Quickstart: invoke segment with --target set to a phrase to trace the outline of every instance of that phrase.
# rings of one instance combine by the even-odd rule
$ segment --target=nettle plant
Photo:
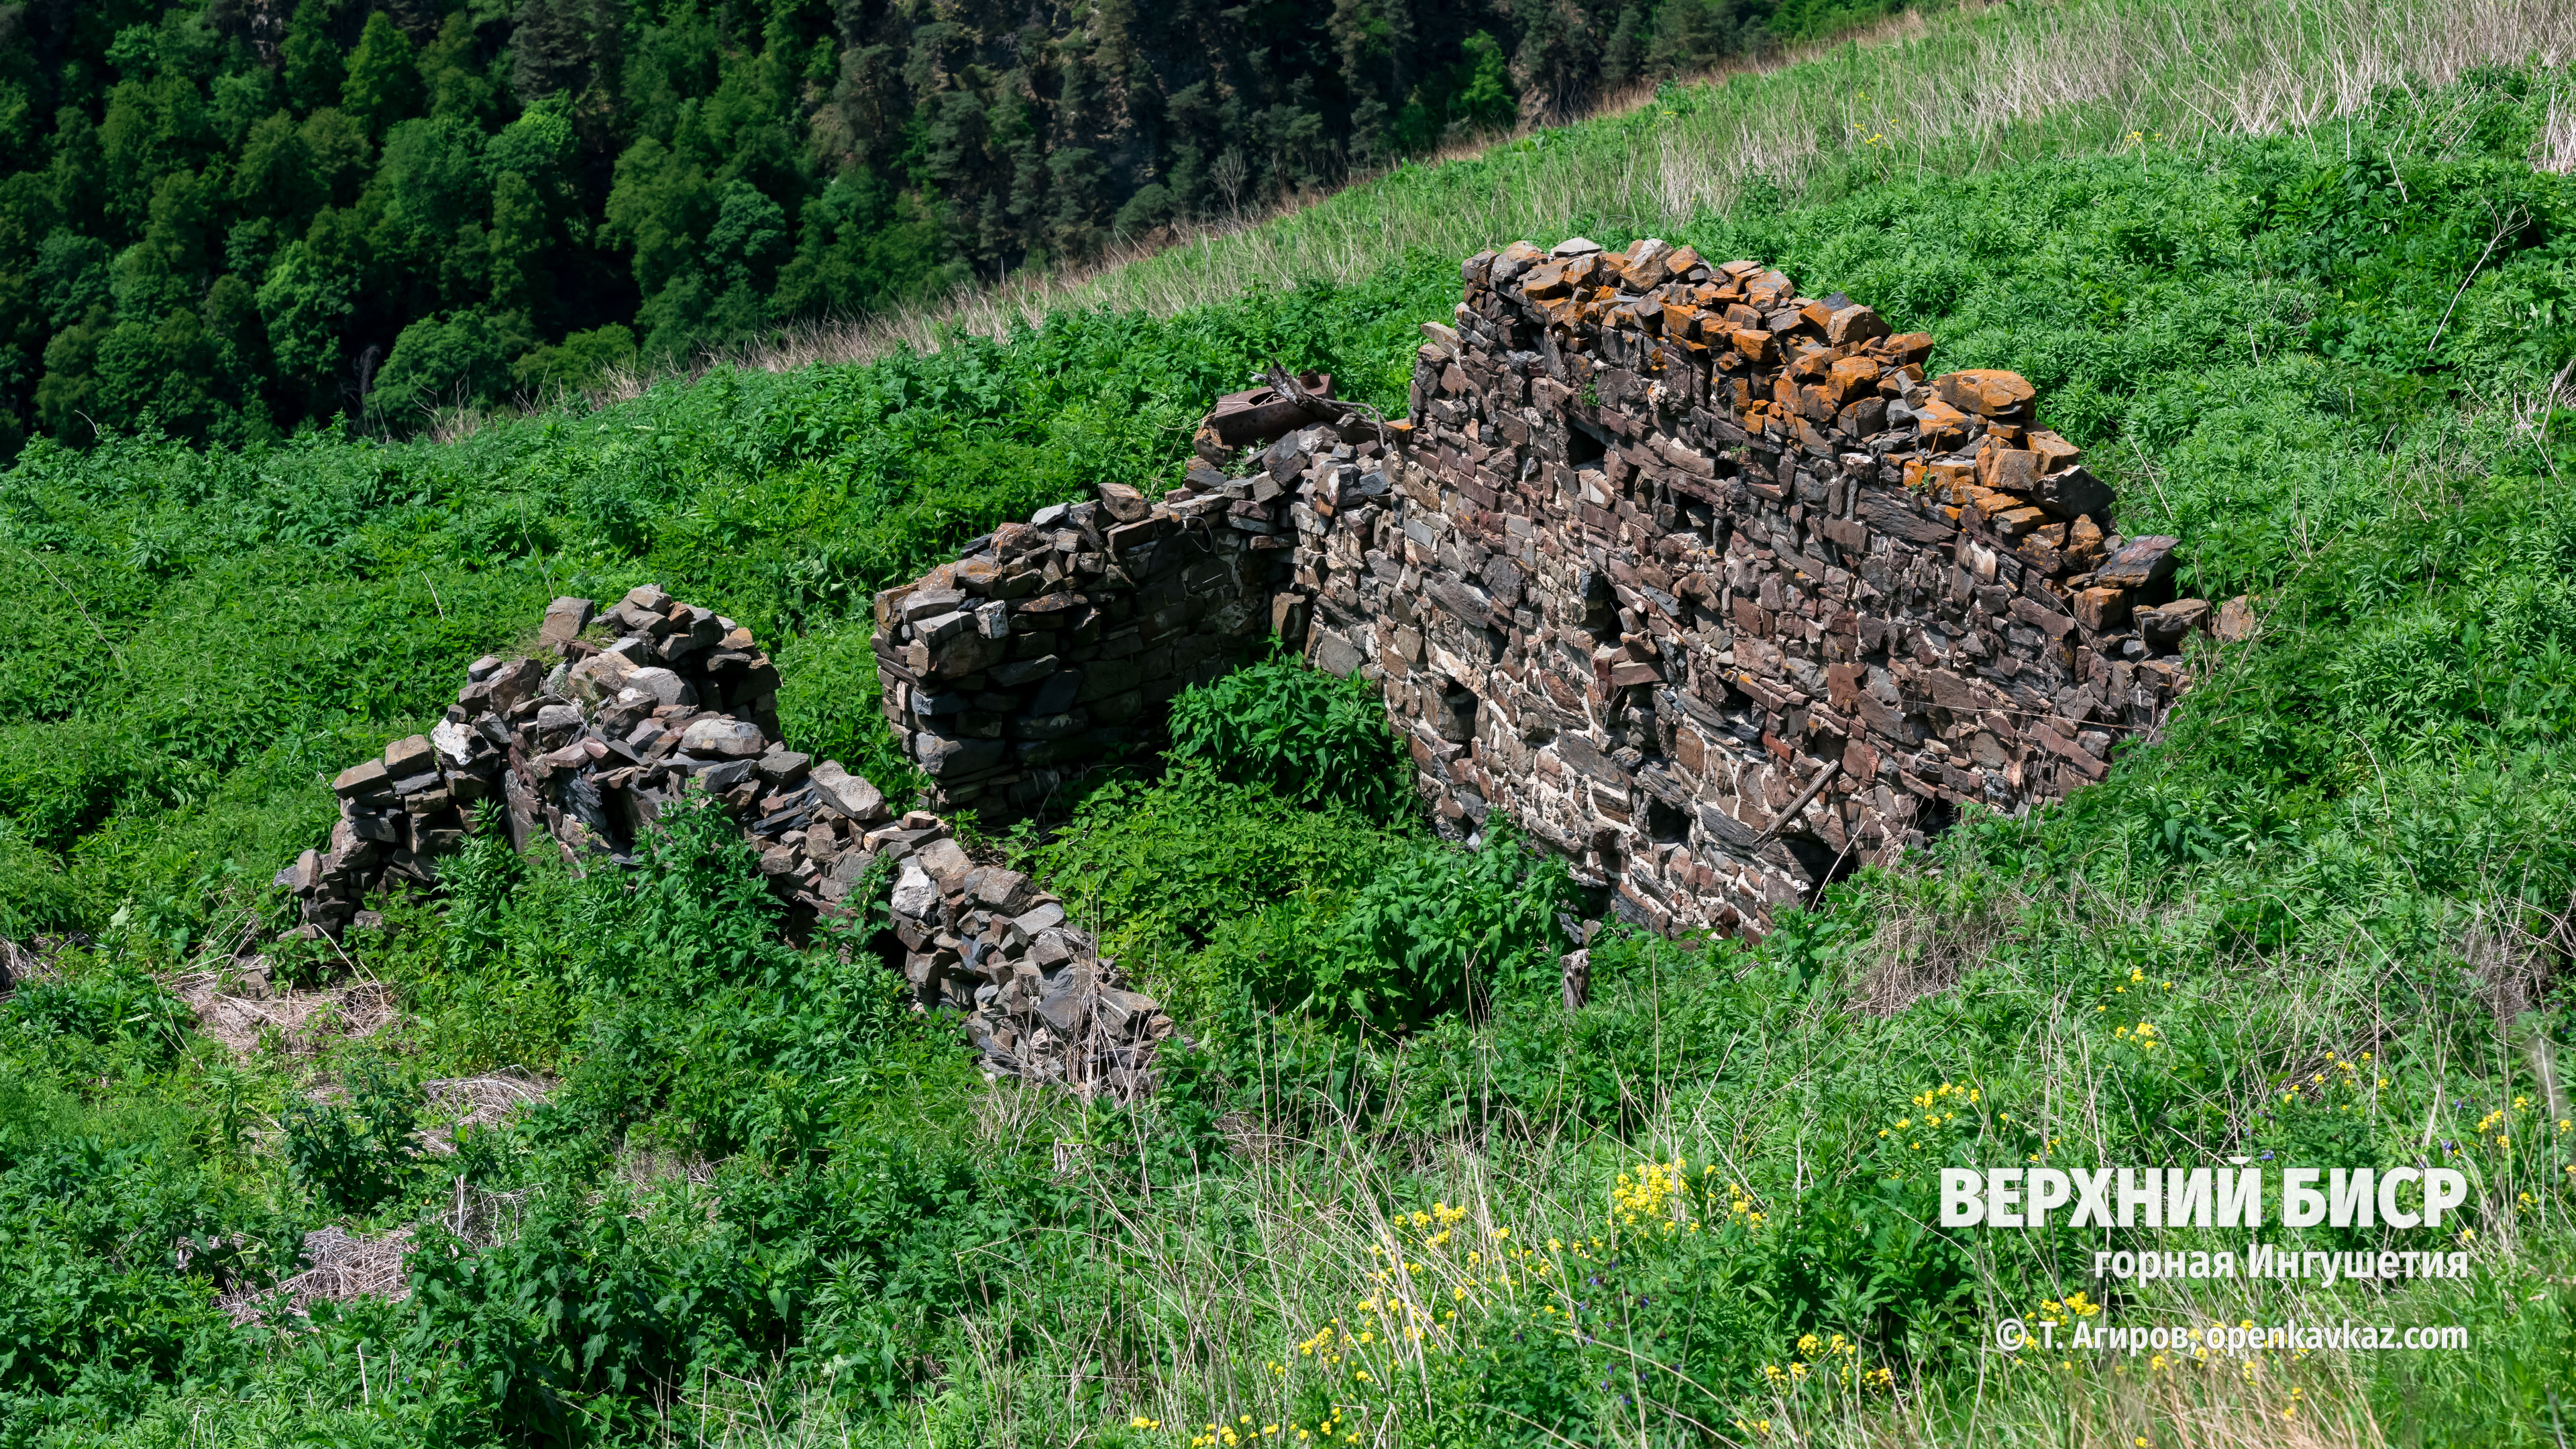
[[[377,1053],[356,1056],[344,1075],[350,1100],[347,1106],[305,1099],[291,1104],[281,1118],[287,1160],[297,1181],[325,1208],[355,1213],[368,1213],[402,1190],[412,1178],[422,1152],[416,1134],[423,1096],[418,1086],[403,1079],[393,1064]]]
[[[1300,804],[1343,803],[1377,821],[1392,823],[1416,809],[1409,762],[1391,727],[1373,684],[1358,678],[1341,680],[1281,656],[1236,671],[1210,685],[1186,691],[1174,701],[1171,714],[1172,762],[1184,768],[1207,768],[1228,781],[1263,785]]]

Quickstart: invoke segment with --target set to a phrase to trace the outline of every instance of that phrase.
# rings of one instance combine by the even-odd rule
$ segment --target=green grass
[[[608,410],[500,424],[459,444],[196,457],[146,443],[32,459],[0,484],[21,619],[6,665],[9,909],[101,937],[0,1012],[0,1442],[1188,1444],[1212,1423],[1371,1444],[2555,1444],[2576,1387],[2565,1073],[2572,1020],[2550,940],[2576,891],[2570,428],[2576,192],[2527,160],[2568,94],[2564,71],[2509,68],[2363,98],[2329,129],[2060,151],[1652,224],[1711,253],[1762,256],[1940,337],[1939,366],[2013,366],[2119,490],[2123,527],[2184,536],[2191,591],[2256,597],[2261,634],[2193,657],[2205,676],[2159,742],[2122,752],[2110,781],[2028,821],[1968,820],[1923,861],[1850,880],[1756,947],[1605,940],[1584,1010],[1556,1003],[1546,883],[1502,846],[1443,852],[1373,798],[1368,737],[1294,677],[1197,696],[1180,743],[1201,765],[1101,787],[1021,851],[1185,1019],[1156,1096],[1127,1110],[982,1081],[939,1023],[893,1012],[865,940],[788,945],[720,833],[689,825],[632,878],[478,858],[445,903],[397,902],[357,963],[398,991],[408,1017],[366,1043],[233,1057],[187,1024],[164,988],[324,816],[320,774],[437,705],[463,659],[512,637],[549,593],[656,578],[787,640],[791,734],[868,758],[864,592],[1060,484],[1171,469],[1199,400],[1273,350],[1395,396],[1412,324],[1453,296],[1454,256],[1412,255],[1350,285],[1248,295],[1170,317],[1074,312],[1013,343],[795,375],[724,373]],[[2400,1286],[2090,1281],[2095,1235],[1930,1230],[1935,1164],[2206,1162],[2254,1152],[2348,1165],[2438,1158],[2473,1170],[2476,1278]],[[2126,1325],[2333,1319],[2470,1328],[2467,1354],[2327,1353],[2241,1365],[2008,1361],[1982,1351],[1987,1325],[2083,1290]],[[379,1167],[397,1184],[355,1227],[422,1223],[413,1299],[318,1314],[313,1332],[235,1331],[212,1306],[217,1274],[273,1270]],[[434,1160],[352,1157],[408,1085],[517,1064],[561,1081],[549,1104]],[[1680,1162],[1692,1232],[1625,1220],[1648,1164]],[[460,1175],[510,1206],[470,1251],[436,1236]],[[2362,1245],[2323,1228],[2266,1234],[2314,1250]],[[2068,11],[1996,11],[1974,23],[2041,25]]]
[[[1162,487],[1174,480],[1204,402],[1272,358],[1334,370],[1351,392],[1400,407],[1412,323],[1437,312],[1446,267],[1400,264],[1364,286],[1307,288],[1167,322],[1071,313],[1002,344],[972,341],[927,357],[797,374],[728,373],[606,410],[517,420],[450,445],[300,442],[234,453],[203,453],[143,438],[73,454],[39,442],[0,481],[0,590],[22,603],[24,629],[0,651],[0,925],[11,931],[93,929],[123,906],[185,949],[223,907],[254,906],[274,862],[317,835],[332,810],[323,782],[350,758],[415,728],[451,699],[467,660],[523,640],[547,599],[568,592],[609,598],[647,579],[745,622],[777,653],[786,679],[780,710],[792,743],[902,783],[876,703],[867,606],[875,590],[915,576],[971,535],[1112,480]]]
[[[1894,183],[1938,182],[2064,155],[2198,156],[2242,138],[2296,135],[2312,158],[2343,154],[2350,122],[2364,122],[2387,94],[2424,98],[2393,143],[2426,155],[2479,151],[2477,108],[2455,109],[2456,83],[2485,69],[2576,51],[2576,23],[2563,7],[2515,0],[2441,6],[2420,0],[2306,0],[2241,7],[2212,0],[2059,0],[2055,2],[1918,6],[1860,38],[1793,54],[1782,64],[1665,85],[1624,112],[1401,168],[1284,214],[1214,231],[1090,276],[1024,278],[905,319],[799,339],[757,359],[791,367],[818,356],[870,356],[891,342],[934,347],[942,323],[990,330],[1065,307],[1104,307],[1168,315],[1314,279],[1354,281],[1375,275],[1399,251],[1454,257],[1532,237],[1681,235],[1713,214],[1769,214],[1861,196]],[[2564,108],[2532,158],[2563,172],[2576,163],[2576,124]]]

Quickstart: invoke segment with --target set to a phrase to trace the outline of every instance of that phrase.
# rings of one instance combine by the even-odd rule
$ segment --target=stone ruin
[[[931,784],[932,807],[1024,815],[1083,770],[1151,748],[1160,737],[1163,707],[1186,686],[1218,678],[1272,630],[1291,634],[1302,620],[1293,591],[1291,482],[1264,476],[1233,481],[1201,461],[1186,486],[1153,503],[1124,485],[1101,485],[1098,498],[1043,509],[1027,524],[1008,525],[971,546],[967,557],[877,597],[875,645],[886,713]]]
[[[491,819],[519,852],[550,847],[577,870],[634,863],[637,841],[673,803],[697,798],[729,813],[759,852],[759,871],[789,907],[793,932],[848,913],[847,899],[874,868],[892,875],[893,926],[917,1003],[956,1008],[992,1070],[1127,1096],[1143,1088],[1155,1045],[1173,1029],[1152,999],[1131,991],[1062,906],[1019,872],[973,862],[938,815],[914,810],[897,818],[877,786],[830,760],[817,762],[780,744],[775,715],[776,670],[745,628],[648,585],[634,590],[601,616],[589,599],[557,599],[547,611],[534,657],[477,659],[455,703],[431,733],[400,740],[334,779],[341,812],[326,850],[306,850],[277,879],[300,900],[306,934],[336,936],[358,920],[371,893],[388,882],[435,885],[438,859]]]
[[[924,809],[896,818],[874,785],[778,743],[774,668],[735,624],[642,587],[594,623],[587,600],[556,601],[532,659],[479,659],[446,722],[341,775],[333,842],[284,871],[313,930],[337,934],[382,880],[428,881],[489,800],[520,850],[546,838],[572,862],[623,861],[661,808],[691,792],[721,803],[761,850],[761,871],[805,919],[831,915],[878,861],[894,872],[893,919],[917,1002],[958,1008],[994,1070],[1125,1094],[1142,1089],[1170,1023],[1024,875],[972,861],[936,811],[1024,816],[1083,773],[1157,748],[1171,697],[1223,673],[1276,636],[1328,671],[1377,683],[1442,830],[1469,837],[1497,810],[1570,862],[1605,910],[1656,930],[1754,932],[1840,875],[1924,841],[1970,803],[2015,814],[2105,776],[2113,742],[2154,730],[2192,675],[2177,650],[2192,630],[2249,631],[2248,607],[2173,598],[2174,538],[2122,536],[2078,448],[2036,424],[2035,389],[2004,370],[1926,371],[1935,343],[1838,294],[1809,298],[1781,271],[1648,241],[1614,253],[1580,239],[1471,257],[1453,324],[1424,323],[1406,419],[1383,422],[1311,373],[1221,400],[1182,484],[1156,499],[1115,483],[972,542],[958,561],[875,597],[873,638],[884,712],[930,783]]]
[[[1425,324],[1407,419],[1385,424],[1275,371],[1256,448],[1212,416],[1184,485],[1153,501],[1116,484],[976,541],[961,560],[876,599],[884,708],[945,807],[1025,814],[1078,773],[1151,747],[1170,696],[1229,667],[1271,633],[1300,645],[1320,668],[1377,681],[1444,829],[1468,836],[1496,809],[1570,860],[1609,911],[1661,931],[1759,931],[1778,907],[1940,830],[1969,802],[2014,814],[2104,776],[2114,740],[2154,729],[2189,678],[2178,643],[2213,620],[2206,602],[2172,599],[2173,538],[2122,536],[2078,448],[2036,424],[2034,388],[2009,371],[1926,372],[1935,343],[1838,294],[1813,299],[1777,270],[1648,241],[1614,253],[1577,238],[1546,251],[1525,243],[1469,259],[1454,325]],[[2240,601],[2221,630],[2246,627]]]
[[[1835,877],[1921,842],[1971,802],[2011,815],[2105,776],[2113,741],[2155,728],[2189,678],[2178,641],[2211,619],[2206,603],[2172,599],[2173,537],[2122,537],[2105,487],[2066,440],[2036,425],[2034,388],[2009,371],[1925,372],[1935,343],[1838,294],[1811,299],[1780,271],[1649,241],[1612,253],[1577,238],[1544,252],[1526,243],[1468,260],[1454,327],[1426,327],[1393,497],[1351,500],[1328,474],[1304,494],[1297,582],[1319,614],[1310,649],[1325,668],[1375,670],[1439,814],[1470,825],[1497,808],[1571,859],[1621,916],[1660,930],[1755,930]]]

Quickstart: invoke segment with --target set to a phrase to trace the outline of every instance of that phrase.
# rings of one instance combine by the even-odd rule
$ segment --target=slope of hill
[[[1465,255],[1500,238],[1599,233],[1675,234],[1712,215],[1828,202],[1897,179],[1970,174],[2046,155],[2123,149],[2190,150],[2213,140],[2327,125],[2367,107],[2382,88],[2421,93],[2497,63],[2570,53],[2576,24],[2563,7],[2515,0],[2437,7],[2395,0],[2245,7],[2190,0],[2149,7],[2124,0],[2063,0],[2059,3],[1910,9],[1869,37],[1774,69],[1738,71],[1712,84],[1668,84],[1621,114],[1415,165],[1253,225],[1219,225],[1188,234],[1183,244],[1095,272],[1013,277],[1002,285],[863,325],[800,330],[783,344],[745,350],[749,361],[780,367],[875,356],[887,346],[935,347],[944,327],[991,333],[1070,305],[1172,312],[1306,280],[1354,281],[1375,274],[1391,251]],[[2576,117],[2555,114],[2535,141],[2534,163],[2562,173],[2576,166]]]
[[[2265,628],[2208,670],[2165,738],[2044,817],[1966,822],[1914,867],[1854,878],[1754,949],[1608,938],[1582,1011],[1502,983],[1486,1008],[1389,1039],[1286,1007],[1314,979],[1368,992],[1443,951],[1553,951],[1553,881],[1499,843],[1455,852],[1359,797],[1302,804],[1222,761],[1103,785],[1040,833],[983,843],[1045,874],[1188,1024],[1156,1097],[1124,1110],[984,1083],[869,961],[783,943],[722,831],[688,818],[634,878],[470,855],[440,902],[394,900],[345,962],[269,945],[272,1027],[219,1040],[189,1012],[278,917],[266,873],[328,817],[327,773],[415,724],[549,596],[657,581],[777,639],[792,740],[885,768],[859,600],[977,530],[1094,481],[1168,477],[1204,399],[1266,358],[1329,367],[1374,401],[1398,403],[1412,327],[1454,298],[1455,255],[1423,249],[1342,282],[1249,290],[1172,314],[1069,310],[1011,338],[795,374],[728,369],[609,408],[498,422],[455,445],[304,442],[201,455],[162,441],[30,450],[0,484],[0,565],[22,621],[0,662],[0,935],[55,934],[0,1015],[0,1442],[382,1442],[1351,1443],[2549,1443],[2576,1381],[2567,1003],[2576,541],[2567,521],[2576,195],[2554,170],[2575,112],[2563,64],[2462,63],[2445,83],[2382,87],[2281,135],[2063,136],[2013,159],[1822,183],[1804,204],[1700,209],[1658,232],[1845,291],[1940,339],[1937,364],[2020,369],[2113,481],[2128,525],[2182,535],[2194,593],[2256,596]],[[2474,1200],[2457,1228],[2267,1230],[2298,1251],[2466,1252],[2466,1279],[2100,1281],[2095,1250],[2245,1251],[2235,1232],[1940,1231],[1931,1165],[2206,1164],[2227,1159],[2465,1166]],[[1989,1351],[2001,1319],[2181,1329],[2247,1322],[2464,1326],[2462,1352],[2209,1351],[2206,1341],[2112,1358]],[[389,1255],[409,1231],[408,1299],[360,1297],[270,1329],[234,1326],[222,1296],[325,1257]],[[1272,730],[1343,707],[1301,670],[1273,666],[1210,694],[1191,718]],[[448,1155],[426,1155],[410,1128],[489,1099]],[[1361,780],[1379,743],[1310,729]],[[1654,117],[1571,134],[1610,155]],[[1644,230],[1603,209],[1585,222],[1605,242]]]
[[[1020,270],[1085,263],[1110,246],[1341,181],[1463,136],[1584,113],[1601,93],[1882,14],[1889,0],[1659,0],[1483,7],[1458,4],[1078,9],[809,3],[752,8],[527,0],[520,4],[134,3],[14,6],[0,25],[0,458],[37,432],[76,444],[137,427],[233,445],[349,415],[366,431],[411,431],[424,411],[580,386],[639,357],[657,366],[800,319],[859,314]]]

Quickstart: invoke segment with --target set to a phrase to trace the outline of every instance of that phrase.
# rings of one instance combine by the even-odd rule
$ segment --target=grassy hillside
[[[2232,139],[2302,132],[2311,151],[2343,150],[2337,127],[2390,93],[2436,94],[2478,69],[2576,49],[2576,19],[2561,5],[2514,0],[2435,6],[2412,0],[2324,0],[2242,7],[2209,0],[2059,0],[2055,2],[1913,8],[1869,35],[1773,68],[1738,69],[1713,84],[1666,84],[1622,115],[1541,132],[1431,164],[1417,164],[1255,226],[1207,229],[1184,244],[1095,274],[1034,275],[905,317],[807,334],[750,355],[792,367],[819,357],[868,357],[892,342],[931,347],[943,322],[988,331],[1068,305],[1170,312],[1225,301],[1248,289],[1374,276],[1392,251],[1466,255],[1494,240],[1584,234],[1676,235],[1710,213],[1823,204],[1898,180],[1969,175],[2056,154],[2189,153]],[[2576,115],[2562,110],[2535,135],[2534,162],[2563,172],[2576,163]],[[2434,103],[2415,122],[2437,150],[2469,118]]]
[[[35,433],[76,445],[140,427],[233,446],[314,425],[408,434],[431,412],[593,385],[605,370],[682,363],[702,347],[758,339],[784,324],[867,314],[1023,270],[1043,273],[1369,172],[1457,140],[1587,113],[1607,93],[1882,17],[1894,0],[1574,0],[1540,8],[1391,0],[1322,7],[1160,6],[1097,12],[1060,7],[765,4],[301,0],[272,7],[219,0],[111,0],[10,8],[0,28],[0,460]]]
[[[2576,1390],[2566,957],[2576,799],[2576,526],[2568,522],[2576,188],[2532,164],[2570,109],[2567,74],[2532,64],[2360,95],[2329,126],[2112,144],[2073,128],[2007,163],[1924,168],[1652,223],[1711,254],[1760,256],[1941,338],[1938,366],[2013,366],[2117,486],[2124,526],[2182,535],[2190,591],[2259,600],[2263,632],[2220,652],[2162,742],[2122,754],[2110,782],[2032,820],[1968,820],[1919,863],[1851,880],[1754,949],[1613,937],[1596,950],[1592,1004],[1566,1014],[1546,976],[1563,884],[1503,841],[1455,852],[1384,803],[1382,752],[1335,689],[1281,666],[1198,697],[1164,773],[1097,789],[1051,829],[989,844],[1047,875],[1188,1023],[1155,1098],[1121,1110],[985,1083],[865,956],[786,945],[723,830],[684,817],[645,872],[584,878],[486,853],[462,861],[444,902],[397,901],[349,962],[273,957],[341,1014],[219,1040],[186,1009],[274,903],[266,873],[327,817],[326,773],[435,708],[467,659],[528,629],[543,598],[655,580],[780,639],[791,738],[861,759],[879,747],[857,602],[978,528],[1096,479],[1166,476],[1205,397],[1274,354],[1396,400],[1412,327],[1454,298],[1454,254],[1419,250],[1344,281],[1253,291],[1170,314],[1069,310],[1010,340],[787,375],[732,370],[607,409],[499,423],[453,446],[300,443],[212,455],[136,440],[78,455],[38,446],[0,482],[0,564],[23,621],[0,656],[6,932],[89,931],[0,1007],[0,1442],[646,1442],[1035,1444],[2554,1443]],[[2333,1163],[2441,1161],[2473,1170],[2471,1233],[2282,1229],[2286,1246],[2471,1252],[2477,1277],[2402,1284],[2093,1281],[2095,1248],[2242,1249],[2240,1233],[1945,1233],[1930,1227],[1934,1164],[2205,1162],[2258,1154]],[[2082,1316],[2131,1325],[2340,1320],[2469,1327],[2467,1352],[2049,1358],[1986,1351],[1996,1319]],[[367,1236],[410,1225],[412,1295],[236,1329],[217,1296],[295,1265],[333,1224]],[[446,1084],[516,1067],[541,1076],[546,1102],[424,1154],[409,1129],[453,1111]],[[1344,792],[1291,794],[1213,742],[1295,721]],[[1482,1006],[1423,996],[1421,980],[1475,970]],[[1584,225],[1605,242],[1648,229],[1605,208]]]

